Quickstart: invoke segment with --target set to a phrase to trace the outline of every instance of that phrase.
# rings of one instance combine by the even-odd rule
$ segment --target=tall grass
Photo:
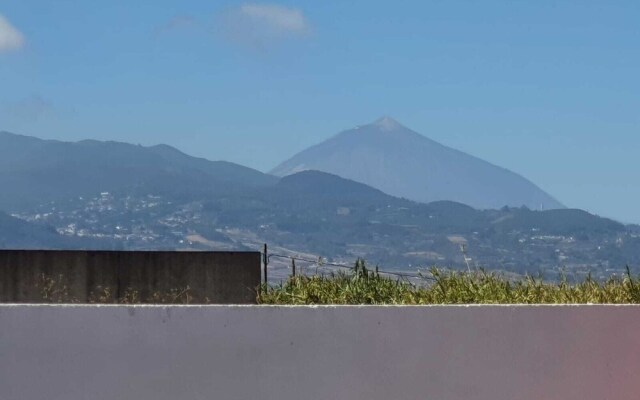
[[[363,261],[359,260],[350,272],[341,272],[315,276],[295,276],[277,286],[262,285],[257,298],[258,304],[283,304],[294,305],[317,304],[385,304],[408,305],[433,304],[615,304],[640,303],[640,278],[631,276],[629,269],[624,277],[612,277],[604,282],[598,282],[589,276],[582,282],[571,284],[563,277],[556,283],[546,283],[541,279],[530,276],[514,281],[496,273],[484,271],[464,272],[443,271],[436,268],[431,269],[430,274],[431,282],[426,286],[417,286],[407,282],[386,277],[367,269]]]

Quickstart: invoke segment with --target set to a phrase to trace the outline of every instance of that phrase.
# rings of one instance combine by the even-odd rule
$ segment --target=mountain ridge
[[[238,191],[248,187],[276,184],[277,178],[247,167],[224,161],[210,161],[189,156],[170,146],[155,146],[147,147],[120,142],[88,140],[73,142],[46,140],[3,132],[0,136],[0,188],[12,188],[0,191],[0,209],[11,210],[40,203],[104,191],[136,191],[160,193],[170,193],[177,196],[193,192],[202,193]]]

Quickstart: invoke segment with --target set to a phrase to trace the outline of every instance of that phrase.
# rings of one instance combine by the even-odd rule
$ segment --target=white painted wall
[[[130,400],[268,399],[289,400],[337,399],[534,400],[637,400],[640,396],[640,307],[629,306],[493,307],[320,307],[194,306],[0,306],[0,400]]]

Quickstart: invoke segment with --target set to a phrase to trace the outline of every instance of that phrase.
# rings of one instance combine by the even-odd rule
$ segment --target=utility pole
[[[267,284],[268,280],[268,273],[267,269],[269,260],[268,257],[268,250],[266,242],[264,245],[263,254],[263,265],[264,283]]]

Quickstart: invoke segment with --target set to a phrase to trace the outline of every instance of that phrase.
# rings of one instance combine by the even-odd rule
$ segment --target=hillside
[[[640,266],[640,249],[633,250],[640,240],[622,224],[578,210],[565,209],[536,211],[521,207],[496,210],[477,210],[463,204],[449,201],[441,201],[425,204],[394,197],[360,183],[317,171],[304,171],[284,178],[277,184],[232,198],[215,199],[205,202],[201,217],[219,227],[232,227],[255,234],[272,244],[300,251],[347,259],[362,257],[385,266],[438,264],[464,266],[460,245],[465,244],[475,264],[517,272],[556,269],[564,265],[597,266],[606,263],[621,269],[627,263]]]
[[[51,201],[56,201],[103,192],[116,192],[142,195],[151,193],[183,198],[200,197],[232,192],[262,185],[274,184],[277,179],[246,167],[223,161],[214,162],[189,156],[169,146],[144,147],[125,143],[88,140],[74,143],[46,140],[0,132],[0,188],[0,210],[21,210]]]
[[[520,207],[524,205],[531,209],[552,209],[563,208],[562,204],[520,175],[467,154],[440,144],[417,133],[386,117],[375,122],[345,131],[319,144],[302,151],[273,169],[271,173],[278,176],[285,176],[305,170],[319,170],[367,184],[391,195],[425,203],[441,200],[455,201],[480,209],[496,209],[506,206]]]
[[[84,141],[76,143],[49,141],[4,133],[0,135],[0,191],[0,208],[18,215],[20,220],[4,215],[2,247],[197,250],[255,250],[266,242],[283,252],[307,254],[348,261],[361,257],[389,268],[410,268],[434,264],[458,267],[466,267],[462,247],[473,264],[517,272],[528,271],[554,271],[566,267],[576,272],[618,270],[629,264],[634,268],[640,267],[640,230],[578,210],[563,209],[536,211],[523,207],[507,207],[491,210],[479,210],[458,202],[443,200],[426,203],[395,197],[368,185],[330,173],[308,170],[278,178],[228,162],[214,162],[189,156],[165,145],[145,147],[113,142]]]
[[[117,247],[112,241],[108,240],[97,241],[96,239],[69,237],[58,234],[54,227],[26,222],[22,220],[15,218],[0,211],[0,249],[78,249],[98,247],[108,249]]]

